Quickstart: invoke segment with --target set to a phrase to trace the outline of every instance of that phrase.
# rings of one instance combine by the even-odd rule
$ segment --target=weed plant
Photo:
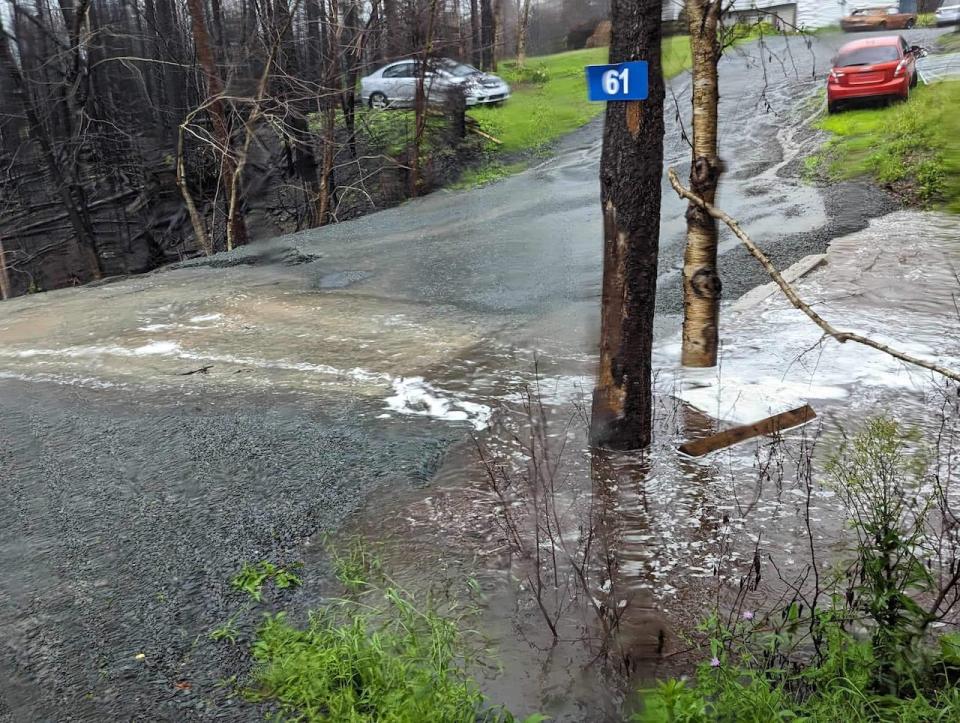
[[[716,612],[698,628],[697,644],[703,660],[691,680],[671,679],[646,694],[644,710],[632,716],[634,721],[706,722],[829,721],[960,721],[960,636],[934,627],[952,618],[958,595],[957,538],[943,524],[953,518],[946,490],[926,451],[889,420],[873,420],[862,434],[842,445],[827,467],[834,487],[847,508],[856,543],[851,560],[827,580],[817,580],[813,591],[796,588],[787,605],[764,613],[742,610],[732,618]],[[760,581],[749,576],[741,581],[741,590]]]

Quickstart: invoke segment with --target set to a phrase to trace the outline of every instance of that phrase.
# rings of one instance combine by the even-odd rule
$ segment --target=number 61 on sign
[[[588,100],[593,101],[607,102],[612,101],[630,101],[643,100],[648,97],[648,61],[631,61],[615,64],[585,66],[588,91]]]

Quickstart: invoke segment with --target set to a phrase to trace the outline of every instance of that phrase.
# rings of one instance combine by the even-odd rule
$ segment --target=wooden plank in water
[[[803,406],[769,417],[752,424],[734,427],[706,437],[685,442],[678,448],[681,452],[690,456],[698,457],[758,436],[771,434],[803,424],[815,418],[817,413],[808,405]]]

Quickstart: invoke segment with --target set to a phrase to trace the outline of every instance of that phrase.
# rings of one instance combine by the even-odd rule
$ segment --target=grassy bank
[[[960,81],[917,87],[908,102],[885,107],[854,110],[824,117],[817,125],[833,135],[820,153],[807,160],[808,170],[833,180],[861,177],[870,177],[893,190],[908,202],[925,207],[941,207],[960,214],[960,123],[960,119],[953,110],[960,104]]]
[[[482,129],[503,143],[491,148],[487,163],[465,174],[460,185],[472,185],[490,181],[521,169],[516,163],[516,156],[540,151],[553,141],[585,124],[601,112],[604,104],[587,102],[584,65],[607,63],[608,48],[593,48],[529,58],[523,71],[518,71],[515,61],[505,61],[499,64],[498,74],[511,84],[513,91],[511,99],[501,107],[484,107],[472,109],[469,114],[479,121]],[[689,40],[685,35],[664,38],[662,52],[663,67],[666,77],[673,77],[690,65]],[[512,165],[500,159],[514,156]]]

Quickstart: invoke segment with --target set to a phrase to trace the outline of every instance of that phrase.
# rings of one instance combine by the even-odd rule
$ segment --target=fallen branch
[[[503,141],[488,134],[484,132],[478,128],[473,126],[468,126],[468,130],[498,145],[502,145]]]
[[[703,438],[687,441],[680,446],[679,450],[686,455],[698,457],[758,436],[773,434],[805,423],[817,417],[815,412],[808,404],[804,406],[771,416],[752,424],[737,426]]]
[[[840,343],[852,341],[880,351],[904,362],[936,372],[953,381],[960,382],[960,373],[932,362],[903,353],[889,346],[852,332],[840,331],[825,320],[798,296],[790,284],[786,282],[767,256],[760,250],[735,219],[720,209],[707,202],[682,185],[675,170],[671,167],[668,171],[668,177],[672,186],[678,195],[701,207],[712,217],[727,225],[765,269],[794,307],[800,310],[828,335]]]
[[[178,375],[183,376],[187,376],[197,374],[208,374],[209,370],[214,366],[212,365],[208,365],[192,370],[178,373]]]

